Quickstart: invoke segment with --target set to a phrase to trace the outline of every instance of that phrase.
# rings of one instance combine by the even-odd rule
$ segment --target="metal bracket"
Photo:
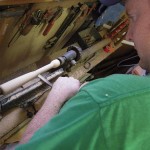
[[[51,83],[45,78],[43,76],[39,74],[38,76],[40,79],[51,87],[52,87],[52,83]]]

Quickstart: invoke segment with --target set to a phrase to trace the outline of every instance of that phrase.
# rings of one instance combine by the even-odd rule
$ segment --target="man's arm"
[[[61,77],[57,79],[57,80],[54,84],[52,89],[49,94],[45,102],[42,107],[30,123],[23,137],[20,142],[20,144],[26,143],[33,135],[36,131],[48,122],[51,118],[57,114],[62,106],[65,102],[66,101],[77,93],[80,87],[80,82],[77,80],[71,77]]]
[[[38,130],[28,142],[17,147],[16,150],[34,150],[32,149],[41,150],[60,150],[58,149],[65,150],[75,150],[79,149],[84,150],[91,149],[95,150],[98,147],[103,150],[106,149],[104,143],[103,145],[104,139],[103,134],[99,134],[104,132],[103,131],[101,127],[100,114],[100,108],[98,103],[96,103],[86,90],[83,86],[83,88],[65,104],[58,114],[51,119],[45,126]]]

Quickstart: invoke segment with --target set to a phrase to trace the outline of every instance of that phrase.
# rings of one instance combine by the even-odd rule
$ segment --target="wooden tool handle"
[[[0,86],[1,89],[3,94],[5,95],[10,93],[11,92],[15,90],[24,84],[38,76],[38,75],[47,71],[53,68],[56,68],[60,66],[60,61],[57,59],[54,60],[49,64],[37,70],[26,74],[16,78],[1,85]]]
[[[54,21],[51,21],[47,26],[43,33],[43,36],[46,36],[49,32],[53,26],[54,25]]]

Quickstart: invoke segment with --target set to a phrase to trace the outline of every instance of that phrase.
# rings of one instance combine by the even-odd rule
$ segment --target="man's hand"
[[[55,93],[57,93],[63,97],[59,99],[57,99],[57,103],[63,104],[65,101],[69,99],[73,96],[78,92],[80,87],[80,83],[79,80],[75,79],[72,77],[59,77],[53,85],[52,89],[49,94],[47,98],[48,102],[49,100],[50,95],[53,95]],[[56,94],[54,95],[58,96]]]

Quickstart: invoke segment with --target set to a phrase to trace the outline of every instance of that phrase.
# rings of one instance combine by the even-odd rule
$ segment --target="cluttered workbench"
[[[72,76],[78,79],[82,82],[85,82],[87,78],[92,75],[88,72],[123,45],[121,43],[124,38],[128,27],[128,20],[125,14],[120,14],[120,17],[117,22],[109,23],[99,27],[95,27],[95,19],[94,15],[99,7],[100,4],[95,0],[61,0],[63,1],[49,0],[2,0],[0,3],[1,14],[0,15],[0,72],[0,95],[0,143],[1,145],[18,141],[22,134],[21,129],[25,127],[34,115],[40,108],[47,94],[56,78],[60,76]]]

